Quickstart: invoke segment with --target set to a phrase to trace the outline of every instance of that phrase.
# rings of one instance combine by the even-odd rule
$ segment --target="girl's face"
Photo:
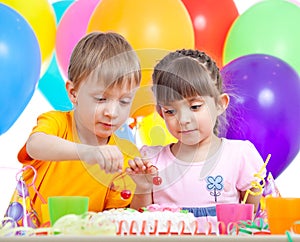
[[[70,96],[75,108],[74,114],[76,122],[78,134],[86,139],[90,143],[98,142],[111,136],[119,127],[125,123],[129,116],[131,106],[137,86],[123,85],[117,85],[112,87],[106,88],[99,82],[88,80],[79,86],[78,90],[70,90],[69,96]],[[75,95],[76,96],[72,99],[71,95]]]
[[[174,101],[166,105],[161,106],[161,111],[167,127],[171,134],[182,143],[188,145],[195,145],[206,140],[210,140],[213,135],[213,131],[219,111],[218,110],[214,100],[212,97],[204,97],[196,96],[194,97],[188,98],[177,101]]]

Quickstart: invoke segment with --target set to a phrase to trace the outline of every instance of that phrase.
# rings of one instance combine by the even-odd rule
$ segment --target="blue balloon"
[[[237,58],[223,67],[221,73],[229,93],[234,93],[231,97],[228,114],[231,114],[228,119],[230,125],[228,129],[226,137],[234,139],[247,139],[253,142],[264,160],[271,153],[271,158],[267,166],[268,171],[270,171],[275,179],[285,170],[299,152],[300,144],[300,78],[297,72],[288,64],[282,60],[273,56],[262,54],[252,54]]]
[[[64,111],[70,110],[74,107],[68,97],[65,87],[65,82],[58,67],[56,55],[55,53],[52,58],[51,62],[48,68],[45,73],[39,81],[38,88],[44,96],[54,109]],[[66,1],[59,1],[52,4],[53,8],[55,12],[57,22],[58,24],[64,13],[68,8],[74,1],[72,0],[68,0]]]
[[[1,86],[0,91],[0,135],[7,131],[14,123],[25,108],[32,97],[39,79],[41,67],[41,55],[38,41],[33,30],[26,20],[17,12],[11,8],[5,5],[0,3],[0,82]]]
[[[64,111],[70,110],[74,107],[73,106],[68,96],[65,86],[65,82],[60,73],[59,68],[57,64],[56,57],[56,55],[54,55],[49,66],[47,70],[40,80],[39,79],[38,88],[47,100],[55,110],[59,110]]]

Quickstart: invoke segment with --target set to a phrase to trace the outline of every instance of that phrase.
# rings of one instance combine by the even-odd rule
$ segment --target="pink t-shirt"
[[[245,191],[251,188],[251,182],[255,179],[253,175],[260,170],[264,162],[260,155],[252,143],[248,141],[236,140],[229,140],[222,137],[222,143],[220,148],[217,153],[205,161],[193,162],[190,163],[179,160],[171,153],[170,145],[164,147],[160,146],[149,147],[144,145],[141,149],[142,156],[147,158],[159,169],[159,175],[162,179],[162,184],[158,186],[154,185],[153,192],[153,200],[155,204],[170,204],[185,208],[189,208],[198,217],[215,217],[215,204],[220,203],[236,203],[240,202],[240,191]],[[205,208],[209,208],[201,212],[196,210],[199,208]],[[265,170],[261,176],[265,178]]]

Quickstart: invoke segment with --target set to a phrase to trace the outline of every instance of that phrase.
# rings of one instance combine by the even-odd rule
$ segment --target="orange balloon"
[[[91,32],[96,30],[105,31],[115,31],[123,35],[132,45],[136,50],[150,48],[155,48],[173,50],[180,48],[194,48],[194,37],[193,26],[189,14],[181,0],[125,0],[102,0],[95,9],[91,17],[88,25],[87,32]]]
[[[131,107],[130,116],[131,117],[135,119],[139,117],[143,117],[148,115],[154,112],[155,110],[155,99],[151,89],[151,85],[143,85],[138,89],[136,93]]]
[[[87,28],[87,32],[100,31],[114,31],[124,36],[137,52],[141,62],[142,74],[142,80],[141,87],[151,85],[151,75],[155,64],[170,51],[185,48],[194,48],[194,32],[192,23],[189,15],[183,3],[179,0],[111,0],[102,0],[97,6],[92,14]],[[132,111],[132,117],[145,116],[154,112],[154,100],[152,94],[150,94],[150,86],[136,94],[139,96],[135,99]]]
[[[138,56],[139,56],[141,64],[142,76],[141,86],[138,90],[133,101],[130,116],[135,119],[138,117],[143,117],[148,115],[154,112],[156,103],[153,93],[151,89],[152,76],[153,68],[157,62],[159,60],[169,53],[169,51],[160,49],[144,49],[142,50],[136,50]]]

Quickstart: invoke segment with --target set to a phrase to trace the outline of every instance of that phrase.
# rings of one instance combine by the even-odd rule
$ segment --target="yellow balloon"
[[[152,146],[159,145],[166,145],[168,144],[177,142],[177,138],[176,140],[169,132],[166,126],[164,121],[159,114],[155,111],[155,112],[147,116],[142,118],[142,119],[137,125],[137,129],[139,133],[142,143],[148,145]]]
[[[121,34],[126,38],[137,52],[141,62],[142,74],[142,79],[141,88],[151,85],[151,75],[155,64],[170,51],[172,51],[183,48],[194,48],[194,32],[192,23],[188,12],[181,0],[106,0],[102,0],[97,6],[92,14],[87,28],[87,32],[100,31],[113,31]],[[132,114],[133,118],[140,116],[144,117],[154,112],[154,101],[149,86],[138,93],[139,97],[135,99],[137,103],[133,105]]]
[[[40,47],[42,61],[41,72],[41,76],[45,73],[50,64],[52,57],[55,45],[56,33],[56,22],[55,13],[51,5],[48,0],[1,0],[0,2],[5,4],[12,8],[25,18],[34,31]]]

